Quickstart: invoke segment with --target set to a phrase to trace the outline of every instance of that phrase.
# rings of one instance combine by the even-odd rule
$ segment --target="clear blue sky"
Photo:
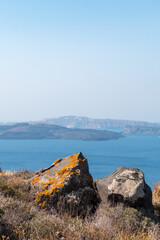
[[[160,122],[160,0],[136,0],[132,1],[124,0],[45,0],[0,0],[0,121],[15,121],[36,120],[48,117],[55,117],[67,115],[74,115],[98,118],[109,118],[122,119],[145,120],[156,122]]]

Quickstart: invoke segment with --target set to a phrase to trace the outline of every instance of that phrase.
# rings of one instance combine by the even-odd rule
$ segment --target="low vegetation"
[[[155,209],[156,214],[160,220],[160,183],[157,184],[154,184],[153,200],[153,204]]]
[[[0,176],[0,225],[1,239],[10,240],[56,240],[60,239],[67,240],[81,240],[85,239],[100,240],[98,239],[107,240],[153,240],[160,240],[160,227],[155,218],[152,217],[145,212],[144,211],[118,205],[114,207],[111,207],[101,204],[95,214],[96,215],[85,217],[87,219],[73,218],[65,214],[63,216],[58,214],[53,209],[49,211],[39,208],[34,203],[33,195],[29,179],[33,177],[34,173],[27,171],[22,171],[14,173],[1,171]],[[160,206],[160,185],[155,185],[155,188],[153,198],[154,205],[157,213]]]

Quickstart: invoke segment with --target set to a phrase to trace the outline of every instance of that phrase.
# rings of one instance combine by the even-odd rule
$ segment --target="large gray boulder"
[[[81,154],[83,153],[78,153],[65,158],[56,160],[50,167],[42,170],[38,172],[32,180],[32,187],[35,193],[35,202],[42,208],[52,208],[56,209],[60,213],[66,212],[73,216],[78,216],[85,217],[86,215],[94,212],[100,200],[99,196],[93,186],[93,180],[91,175],[89,171],[87,159]]]
[[[95,185],[99,193],[102,202],[115,204],[120,202],[132,207],[136,207],[134,208],[140,207],[153,211],[152,198],[152,192],[149,186],[145,183],[144,176],[143,172],[136,168],[123,167],[119,167],[119,168],[108,176],[104,178],[97,179],[95,182]]]

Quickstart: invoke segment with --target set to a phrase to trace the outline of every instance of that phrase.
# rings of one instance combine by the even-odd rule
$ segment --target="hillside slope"
[[[121,137],[123,137],[121,133],[117,133],[109,131],[103,130],[80,129],[72,129],[60,126],[38,123],[34,124],[26,123],[19,123],[21,124],[10,125],[6,125],[0,126],[0,139],[63,139],[84,140],[89,140],[93,141],[97,140],[97,141],[101,140],[118,139]]]

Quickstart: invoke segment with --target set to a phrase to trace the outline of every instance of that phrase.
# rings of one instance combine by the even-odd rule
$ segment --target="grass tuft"
[[[159,219],[160,219],[160,183],[155,184],[154,182],[153,184],[154,189],[153,194],[153,203],[155,211]]]

